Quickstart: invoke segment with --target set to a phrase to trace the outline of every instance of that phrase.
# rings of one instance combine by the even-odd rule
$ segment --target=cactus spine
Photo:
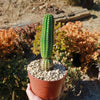
[[[47,16],[46,14],[43,20],[42,32],[41,37],[40,45],[41,49],[41,54],[42,58],[41,63],[41,69],[44,70],[50,70],[53,66],[53,62],[51,58],[52,54],[53,44],[53,40],[54,34],[53,36],[54,32],[54,19],[52,15],[51,14],[47,14]]]

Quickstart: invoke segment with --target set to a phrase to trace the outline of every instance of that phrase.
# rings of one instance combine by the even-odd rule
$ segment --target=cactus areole
[[[52,15],[51,14],[47,14],[47,16],[46,14],[43,20],[42,32],[41,37],[40,43],[41,51],[41,57],[42,55],[41,64],[41,70],[48,70],[52,69],[53,65],[53,62],[51,58],[52,54],[53,45],[54,31],[54,19]]]

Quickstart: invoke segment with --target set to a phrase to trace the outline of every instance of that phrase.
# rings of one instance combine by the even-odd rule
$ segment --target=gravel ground
[[[41,2],[36,0],[35,1],[33,0],[0,0],[0,28],[6,28],[22,24],[27,24],[33,22],[33,23],[37,22],[41,22],[44,15],[49,12],[54,15],[58,12],[57,11],[60,13],[63,13],[63,11],[67,14],[71,13],[72,12],[80,10],[78,9],[83,9],[82,7],[76,6],[68,6],[65,1],[67,0],[56,0],[58,1],[52,0],[46,2],[48,3],[42,2],[43,0]],[[91,17],[83,19],[82,21],[85,29],[86,28],[87,28],[91,30],[100,28],[100,23],[99,25],[100,19],[100,0],[94,0],[95,2],[94,8],[91,10],[89,10],[91,14]],[[49,6],[50,4],[54,6],[53,7],[51,10],[46,8],[46,6]],[[54,9],[56,10],[53,10]]]

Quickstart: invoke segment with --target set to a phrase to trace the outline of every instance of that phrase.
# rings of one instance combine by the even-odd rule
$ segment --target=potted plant
[[[59,62],[54,60],[53,62],[51,55],[52,56],[53,43],[54,33],[54,19],[52,15],[50,14],[48,14],[44,16],[42,30],[40,45],[41,49],[41,53],[42,59],[35,60],[31,62],[30,63],[27,68],[28,72],[28,77],[29,75],[31,89],[34,94],[42,98],[43,99],[52,99],[50,100],[57,98],[60,94],[60,92],[66,76],[67,75],[67,71],[64,65],[63,65]]]

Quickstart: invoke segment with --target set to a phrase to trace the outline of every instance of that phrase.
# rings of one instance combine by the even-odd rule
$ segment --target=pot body
[[[64,83],[67,73],[67,71],[65,75],[62,79],[55,81],[46,81],[38,79],[34,77],[28,72],[28,77],[29,75],[31,89],[33,93],[43,99],[48,99],[52,100],[56,98],[60,95],[62,87],[62,86]]]

